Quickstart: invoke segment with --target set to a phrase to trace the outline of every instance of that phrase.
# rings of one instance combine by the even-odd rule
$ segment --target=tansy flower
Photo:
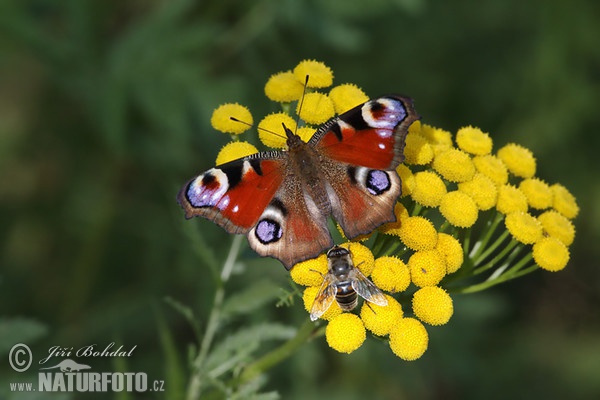
[[[380,306],[376,304],[365,302],[361,308],[360,316],[366,328],[376,335],[381,336],[387,335],[395,324],[403,317],[403,312],[400,304],[392,297],[388,295],[385,295],[388,303],[386,306]]]
[[[536,161],[531,151],[520,145],[511,143],[503,147],[497,152],[498,156],[504,163],[512,174],[518,177],[525,178],[530,178],[534,176],[536,171]]]
[[[334,116],[335,112],[333,103],[328,96],[317,92],[307,93],[304,97],[304,101],[298,103],[296,111],[304,121],[310,124],[322,124]]]
[[[286,137],[283,125],[292,131],[295,131],[296,127],[296,122],[289,114],[282,112],[270,114],[263,118],[258,125],[259,138],[264,145],[273,148],[286,148]]]
[[[433,169],[437,171],[442,177],[451,182],[463,182],[472,179],[475,172],[475,167],[468,154],[456,148],[452,148],[441,152],[434,157],[432,165]]]
[[[305,309],[308,313],[310,313],[315,300],[318,293],[320,289],[320,285],[318,286],[313,286],[307,287],[304,291],[302,296]],[[320,319],[327,320],[329,321],[335,317],[343,313],[343,312],[337,301],[334,300],[331,305],[324,314],[320,316]]]
[[[464,260],[464,252],[460,243],[456,238],[448,234],[440,232],[437,236],[438,238],[437,244],[435,249],[444,257],[446,265],[446,273],[449,274],[456,272],[462,265]]]
[[[364,103],[370,99],[360,88],[353,84],[343,84],[335,87],[330,90],[329,95],[334,105],[335,111],[337,114],[341,114],[355,107]]]
[[[297,100],[302,96],[304,89],[304,77],[300,82],[290,70],[285,72],[282,72],[272,75],[267,82],[264,89],[267,97],[273,101],[285,103]]]
[[[359,268],[365,276],[369,276],[371,273],[375,265],[375,260],[373,254],[370,249],[366,246],[360,243],[354,242],[347,242],[339,246],[345,248],[351,252],[352,257],[355,267]]]
[[[306,144],[311,139],[315,132],[315,129],[314,129],[310,127],[301,127],[297,129],[296,133]]]
[[[382,290],[393,293],[397,292],[401,292],[407,289],[411,281],[409,268],[400,258],[392,256],[385,256],[375,259],[375,265],[371,275],[371,279],[376,286]]]
[[[400,358],[407,361],[412,361],[421,357],[427,349],[428,345],[428,335],[426,330],[422,323],[416,319],[412,318],[402,318],[391,330],[389,336],[389,345],[394,354]]]
[[[557,239],[550,237],[545,237],[533,245],[533,257],[537,265],[543,269],[553,272],[561,270],[565,267],[570,257],[568,249],[562,242]]]
[[[414,284],[419,287],[432,286],[438,285],[445,275],[446,271],[446,267],[444,257],[436,250],[428,250],[426,251],[417,251],[408,259],[408,264],[411,274],[411,279]]]
[[[312,88],[323,88],[331,86],[333,82],[333,73],[330,68],[323,63],[313,60],[303,60],[294,68],[293,72],[297,80],[304,83],[307,76],[309,77],[307,87]]]
[[[409,213],[408,212],[402,203],[396,202],[394,210],[394,214],[397,221],[384,224],[379,227],[378,230],[383,233],[389,235],[394,235],[398,236],[402,225],[403,220],[409,217]]]
[[[472,179],[468,181],[459,183],[458,186],[459,191],[468,194],[475,202],[480,211],[484,211],[490,209],[496,205],[498,191],[496,186],[491,179],[481,173],[477,172],[474,175]]]
[[[442,197],[439,208],[440,212],[451,225],[462,228],[471,227],[476,221],[478,217],[478,209],[473,199],[468,195],[459,191],[454,191],[448,193]]]
[[[406,136],[404,152],[405,159],[405,163],[415,165],[424,165],[430,163],[433,158],[434,154],[433,150],[431,146],[424,137],[419,134],[409,132],[407,136]]]
[[[431,250],[436,246],[438,233],[432,223],[424,217],[414,216],[415,217],[410,217],[403,220],[398,232],[400,238],[407,247],[414,250]]]
[[[482,156],[490,153],[492,149],[492,140],[487,133],[482,132],[479,128],[469,126],[458,129],[456,137],[456,143],[460,149],[468,153],[478,156]]]
[[[343,313],[333,318],[327,325],[325,333],[327,344],[333,349],[342,353],[351,353],[360,347],[366,338],[366,331],[362,320],[356,315],[349,313]]]
[[[477,170],[478,171],[489,178],[498,186],[506,184],[508,180],[508,171],[504,163],[500,159],[495,156],[491,155],[485,155],[483,156],[478,156],[473,158],[473,162]]]
[[[242,141],[238,141],[234,142],[230,142],[223,147],[219,152],[216,159],[216,165],[220,165],[241,158],[258,152],[258,149],[250,143]]]
[[[544,230],[550,237],[554,237],[562,242],[567,246],[571,245],[575,236],[575,228],[572,222],[556,211],[552,210],[542,213],[538,218]]]
[[[425,138],[432,147],[436,149],[435,153],[437,153],[449,149],[453,146],[451,133],[448,131],[425,124],[422,124],[420,131],[420,135]]]
[[[290,273],[292,280],[296,283],[305,286],[319,286],[323,281],[325,275],[328,271],[328,263],[326,254],[324,253],[316,258],[311,259],[295,264],[291,270]]]
[[[503,214],[507,214],[518,211],[527,212],[528,208],[527,198],[525,196],[519,189],[511,185],[504,185],[498,188],[498,198],[496,208],[499,212]]]
[[[439,205],[443,197],[446,193],[446,187],[443,181],[435,172],[429,171],[422,171],[414,174],[415,180],[415,185],[411,196],[413,200],[422,205],[428,207],[435,207]]]
[[[572,219],[576,217],[579,211],[579,207],[574,196],[563,186],[559,184],[555,184],[551,186],[551,188],[554,195],[553,208],[560,213],[566,217]]]
[[[414,176],[409,168],[404,164],[400,164],[396,169],[396,171],[400,177],[402,184],[402,188],[401,197],[407,196],[411,194],[416,184]]]
[[[542,225],[536,218],[525,212],[517,211],[506,215],[505,222],[506,228],[517,241],[526,244],[532,244],[538,241],[542,236]]]
[[[425,323],[432,325],[443,325],[447,323],[453,314],[453,303],[449,294],[442,288],[434,286],[420,288],[413,296],[412,303],[412,308],[415,316]]]
[[[534,178],[529,178],[520,182],[519,187],[520,191],[526,196],[529,206],[536,209],[544,209],[548,208],[552,205],[553,197],[552,191],[548,185],[540,179]]]
[[[223,133],[240,134],[248,130],[253,123],[253,119],[249,110],[245,107],[236,103],[227,103],[220,106],[214,110],[211,119],[211,124],[213,128]],[[233,117],[242,122],[235,121],[231,119]]]

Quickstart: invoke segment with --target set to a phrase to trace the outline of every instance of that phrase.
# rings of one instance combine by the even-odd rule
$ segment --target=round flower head
[[[370,249],[366,246],[362,244],[355,242],[347,242],[339,246],[345,248],[351,252],[353,262],[355,267],[359,268],[362,273],[366,276],[369,276],[374,268],[375,262],[373,254]]]
[[[391,329],[389,336],[389,341],[390,347],[394,354],[400,358],[407,361],[412,361],[421,357],[427,349],[428,345],[428,334],[423,324],[415,318],[403,318],[398,322],[396,326]]]
[[[391,256],[385,256],[375,259],[375,266],[371,274],[371,279],[376,286],[382,290],[393,293],[401,292],[407,289],[411,281],[409,268],[402,260],[397,257]]]
[[[309,77],[307,87],[312,88],[322,88],[331,86],[333,82],[333,74],[330,68],[323,63],[313,60],[303,60],[294,68],[293,72],[297,80],[304,84],[307,76]]]
[[[433,127],[424,123],[421,128],[420,133],[431,145],[441,150],[448,149],[453,146],[451,133],[442,129]]]
[[[331,89],[329,96],[333,102],[336,114],[341,114],[355,107],[364,103],[369,100],[368,96],[358,87],[353,84],[342,84]]]
[[[310,124],[322,124],[334,116],[335,112],[333,103],[327,95],[316,92],[308,93],[304,96],[303,102],[298,102],[296,111],[299,115],[301,119]]]
[[[415,180],[415,185],[413,190],[411,196],[417,203],[427,207],[435,207],[439,205],[443,197],[447,192],[446,187],[443,181],[435,172],[429,171],[422,171],[414,174]]]
[[[414,176],[409,168],[405,164],[401,164],[396,168],[396,172],[397,172],[401,180],[402,185],[401,198],[411,194],[413,190],[416,183]]]
[[[402,221],[399,231],[399,236],[403,243],[409,248],[415,250],[431,250],[437,245],[437,231],[431,222],[426,218],[419,216],[415,216],[413,217],[409,217]]]
[[[305,126],[306,127],[301,127],[297,129],[296,133],[306,144],[310,140],[315,133],[315,129],[314,128]]]
[[[468,194],[475,202],[480,211],[484,211],[490,209],[496,205],[498,191],[496,186],[491,179],[481,173],[477,172],[471,180],[459,183],[458,186],[459,191]]]
[[[388,303],[386,306],[381,306],[371,303],[365,301],[360,312],[360,316],[366,328],[374,334],[380,336],[387,335],[395,324],[403,317],[403,312],[400,304],[392,297],[388,295],[385,295]]]
[[[303,80],[299,81],[291,71],[276,73],[270,77],[267,82],[264,89],[266,95],[270,100],[278,102],[286,103],[297,100],[302,96],[304,89]]]
[[[289,129],[293,131],[296,129],[296,122],[291,116],[282,112],[270,114],[263,118],[258,125],[259,138],[264,145],[274,148],[286,148],[286,135],[282,125],[284,125]]]
[[[290,272],[291,277],[294,282],[300,285],[307,286],[319,286],[323,282],[324,276],[328,271],[328,263],[326,254],[323,253],[318,257],[301,262],[294,265]]]
[[[415,316],[425,323],[432,325],[443,325],[447,323],[453,314],[453,303],[449,294],[442,288],[434,286],[420,288],[413,296],[412,303],[412,308]]]
[[[559,240],[567,246],[571,245],[575,236],[575,228],[572,222],[561,214],[553,210],[542,213],[538,218],[545,232],[551,237],[553,237]]]
[[[563,186],[559,184],[555,184],[551,186],[554,197],[553,208],[560,213],[566,217],[570,219],[574,218],[578,215],[579,211],[579,207],[574,196]]]
[[[473,162],[478,172],[479,172],[486,176],[490,179],[498,186],[506,184],[508,181],[508,171],[505,165],[498,157],[491,155],[485,155],[483,156],[478,156],[473,158]]]
[[[449,274],[456,272],[462,265],[464,260],[464,252],[460,243],[456,238],[448,234],[439,232],[436,250],[442,254],[446,263],[446,273]]]
[[[527,199],[523,193],[517,188],[511,185],[504,185],[498,188],[498,197],[497,201],[496,208],[500,213],[507,214],[518,211],[527,212],[528,208]]]
[[[459,129],[456,135],[456,141],[459,148],[468,153],[478,156],[482,156],[490,153],[492,149],[492,140],[487,133],[482,132],[479,128],[468,126]]]
[[[475,172],[475,167],[471,159],[468,154],[460,150],[453,148],[438,153],[433,160],[432,166],[442,177],[451,182],[463,182],[472,179]]]
[[[319,292],[320,286],[310,286],[305,289],[303,293],[303,300],[304,306],[306,311],[310,313],[316,297]],[[334,300],[331,305],[328,309],[324,314],[320,316],[320,319],[326,320],[330,320],[335,317],[343,313],[343,312],[337,301]]]
[[[396,202],[394,209],[394,214],[397,221],[384,224],[379,227],[378,230],[383,233],[389,235],[394,235],[398,236],[403,222],[405,219],[409,217],[409,213],[402,203]]]
[[[452,191],[443,196],[439,208],[440,212],[451,225],[462,228],[467,228],[472,226],[476,221],[478,217],[478,209],[473,199],[468,195],[459,191]]]
[[[567,265],[570,256],[568,248],[559,240],[551,237],[545,237],[533,245],[533,258],[538,266],[548,271],[555,272],[563,269]]]
[[[436,250],[429,250],[425,251],[416,251],[409,259],[408,264],[411,274],[412,281],[417,287],[433,286],[437,285],[444,278],[446,271],[446,267],[444,257]]]
[[[413,133],[409,131],[408,135],[406,136],[404,152],[405,159],[405,163],[415,165],[426,165],[432,161],[434,154],[433,150],[431,146],[424,137],[419,134]]]
[[[511,143],[501,148],[498,152],[498,156],[504,163],[512,174],[518,177],[525,178],[530,178],[534,176],[536,171],[536,161],[531,151],[517,144]]]
[[[245,107],[236,103],[227,103],[220,106],[214,110],[211,119],[211,124],[213,128],[223,133],[240,134],[248,130],[253,125],[253,119],[249,110]],[[240,121],[235,121],[230,118],[233,117]]]
[[[531,178],[520,181],[519,188],[527,198],[529,206],[536,209],[545,209],[551,207],[553,199],[552,191],[546,183],[539,179],[535,178]]]
[[[328,324],[325,333],[327,344],[333,349],[342,353],[351,353],[360,347],[366,339],[366,331],[363,323],[359,317],[350,313],[344,313],[334,317]]]
[[[220,165],[258,152],[258,149],[250,143],[242,141],[237,141],[235,142],[230,142],[223,147],[219,152],[216,159],[216,165]]]
[[[505,222],[506,228],[515,239],[520,242],[526,244],[532,244],[538,241],[542,236],[542,225],[536,218],[525,212],[517,211],[506,215]]]

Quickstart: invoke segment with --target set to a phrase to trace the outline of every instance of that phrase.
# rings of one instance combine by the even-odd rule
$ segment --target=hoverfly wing
[[[385,296],[382,291],[365,276],[358,268],[354,268],[351,273],[352,278],[352,287],[361,297],[370,302],[376,304],[380,306],[387,306],[388,302]]]
[[[315,321],[325,313],[329,308],[335,299],[336,289],[334,276],[330,274],[327,274],[316,296],[311,309],[310,316],[311,321]]]

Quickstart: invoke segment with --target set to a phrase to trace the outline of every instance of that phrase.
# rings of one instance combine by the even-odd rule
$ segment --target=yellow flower
[[[320,289],[320,285],[318,286],[310,286],[305,289],[303,293],[303,301],[305,309],[309,314],[312,309],[313,304]],[[335,317],[339,315],[343,312],[337,301],[334,300],[329,308],[320,318],[324,320],[330,320]]]
[[[519,189],[514,186],[510,185],[504,185],[498,188],[498,197],[497,201],[496,208],[500,213],[505,214],[509,214],[518,211],[527,212],[528,208],[527,199],[523,193]]]
[[[525,212],[517,211],[506,215],[505,222],[506,228],[515,239],[520,242],[526,244],[532,244],[538,241],[542,236],[542,225],[536,218]]]
[[[267,82],[264,89],[266,95],[270,100],[278,102],[286,103],[297,100],[302,96],[304,89],[303,80],[299,81],[291,71],[276,73],[270,77]]]
[[[572,222],[561,214],[553,210],[542,213],[538,218],[544,230],[550,237],[554,237],[562,242],[567,246],[571,245],[575,236],[575,228]]]
[[[329,96],[333,102],[336,114],[341,114],[355,107],[364,103],[370,99],[360,88],[353,84],[342,84],[330,89]]]
[[[327,344],[333,349],[342,353],[351,353],[360,347],[366,339],[366,331],[362,320],[356,315],[349,313],[343,313],[332,319],[327,325],[325,333]]]
[[[415,216],[413,217],[409,217],[402,221],[399,231],[399,236],[403,243],[409,248],[415,250],[431,250],[437,245],[437,231],[431,222],[426,218],[419,216]]]
[[[434,171],[421,171],[414,174],[415,180],[415,185],[411,197],[418,203],[427,207],[435,207],[439,205],[443,197],[446,193],[446,186],[440,177]]]
[[[322,124],[334,116],[335,112],[333,103],[327,95],[316,92],[308,93],[304,96],[303,102],[298,102],[296,112],[304,121],[310,124]]]
[[[440,287],[435,286],[423,287],[413,294],[412,307],[415,316],[425,323],[432,325],[443,325],[447,323],[453,314],[453,304],[452,299],[446,291]]]
[[[303,60],[294,68],[293,72],[295,76],[300,82],[304,83],[307,76],[309,77],[307,87],[312,88],[322,88],[331,86],[333,82],[333,74],[331,69],[323,63],[313,60]]]
[[[235,160],[239,159],[258,152],[258,149],[250,143],[244,141],[228,142],[219,152],[216,159],[216,165],[220,165]]]
[[[220,106],[214,110],[211,119],[211,124],[213,128],[223,133],[240,134],[248,130],[253,125],[253,119],[249,109],[236,103],[227,103]],[[238,119],[240,122],[231,120],[231,117]]]
[[[295,131],[296,127],[296,121],[287,113],[280,112],[270,114],[263,118],[258,125],[259,140],[268,147],[277,148],[286,148],[286,135],[282,123],[290,130]]]
[[[393,293],[401,292],[407,289],[411,281],[409,268],[402,260],[397,257],[391,256],[385,256],[375,259],[375,266],[371,274],[371,279],[376,286],[382,290]]]
[[[436,250],[428,250],[426,251],[417,251],[409,258],[408,265],[409,269],[410,269],[412,282],[418,287],[433,286],[437,285],[444,278],[446,271],[446,267],[444,257]]]
[[[390,331],[389,338],[390,347],[394,354],[400,358],[407,361],[412,361],[421,357],[427,349],[428,345],[428,334],[423,324],[415,318],[404,318]]]
[[[376,335],[381,336],[387,335],[395,324],[403,317],[403,312],[400,304],[392,297],[388,295],[385,295],[388,303],[386,306],[380,306],[372,303],[364,302],[364,303],[361,309],[360,316],[366,328]]]
[[[452,139],[452,134],[448,131],[425,124],[423,124],[420,130],[420,135],[426,139],[432,146],[438,149],[443,150],[451,148],[453,146]]]
[[[535,263],[543,269],[553,272],[561,270],[567,265],[570,256],[568,248],[559,240],[551,237],[547,237],[542,239],[533,245],[533,256]]]
[[[354,265],[365,275],[368,276],[370,275],[375,265],[375,260],[373,254],[370,249],[366,246],[360,243],[354,242],[347,242],[339,246],[345,248],[350,251]]]
[[[409,168],[405,164],[401,164],[396,168],[396,172],[397,172],[401,180],[402,184],[402,188],[401,197],[404,197],[411,194],[416,184],[414,176]]]
[[[409,131],[405,143],[404,156],[405,154],[405,163],[415,165],[426,165],[432,161],[434,154],[431,146],[424,137],[419,134],[413,133]],[[413,127],[416,124],[412,124]]]
[[[579,207],[574,196],[563,186],[559,184],[555,184],[551,186],[554,196],[553,208],[560,213],[566,217],[570,219],[574,218],[578,215],[579,211]]]
[[[301,262],[294,265],[290,272],[291,277],[294,282],[300,285],[307,286],[319,286],[323,282],[324,276],[328,271],[328,263],[326,254],[323,253],[318,257]]]
[[[440,232],[438,235],[438,240],[436,248],[444,258],[446,263],[446,274],[450,274],[455,272],[462,266],[464,259],[464,252],[460,243],[457,239],[450,235]]]
[[[478,156],[473,158],[473,162],[477,170],[478,171],[489,178],[498,186],[505,185],[508,181],[508,171],[504,163],[500,159],[495,156],[491,155],[485,155],[483,156]]]
[[[301,127],[297,129],[296,134],[306,143],[311,139],[315,132],[315,129],[308,127],[304,126],[306,127]]]
[[[529,206],[536,209],[545,209],[551,207],[553,200],[553,193],[549,186],[541,180],[536,178],[531,178],[520,181],[519,188],[527,198]]]
[[[459,183],[458,186],[459,191],[468,194],[475,202],[480,211],[484,211],[490,209],[496,205],[498,191],[496,186],[491,179],[481,173],[477,172],[471,180]]]
[[[443,196],[439,208],[440,212],[449,223],[454,226],[464,228],[471,227],[476,221],[478,217],[478,209],[474,200],[468,195],[459,191],[452,191]]]
[[[468,153],[478,156],[482,156],[490,153],[493,145],[492,140],[487,133],[482,132],[479,128],[468,126],[459,129],[456,136],[456,141],[459,148]]]
[[[394,235],[398,236],[402,225],[402,221],[409,217],[409,214],[403,204],[398,202],[395,204],[394,213],[397,221],[384,224],[379,227],[378,230],[383,233],[389,235]]]
[[[536,171],[536,161],[531,151],[524,147],[514,143],[510,143],[503,147],[497,152],[498,156],[504,163],[512,174],[518,177],[525,178],[530,178],[534,176]]]
[[[442,177],[451,182],[463,182],[472,179],[475,172],[475,167],[471,159],[468,154],[460,150],[453,148],[437,153],[433,161],[432,166]]]

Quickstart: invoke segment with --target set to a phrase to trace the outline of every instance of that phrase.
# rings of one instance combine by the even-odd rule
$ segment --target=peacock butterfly
[[[314,257],[334,244],[326,222],[332,215],[349,239],[368,233],[384,223],[395,221],[394,205],[401,192],[401,181],[395,169],[404,159],[403,151],[408,128],[418,117],[409,98],[398,96],[386,96],[368,101],[332,119],[320,126],[307,144],[284,125],[288,150],[261,152],[214,167],[190,180],[179,192],[178,201],[184,210],[187,218],[201,216],[211,220],[232,234],[247,234],[250,246],[260,255],[273,257],[281,261],[288,271],[298,262]]]

